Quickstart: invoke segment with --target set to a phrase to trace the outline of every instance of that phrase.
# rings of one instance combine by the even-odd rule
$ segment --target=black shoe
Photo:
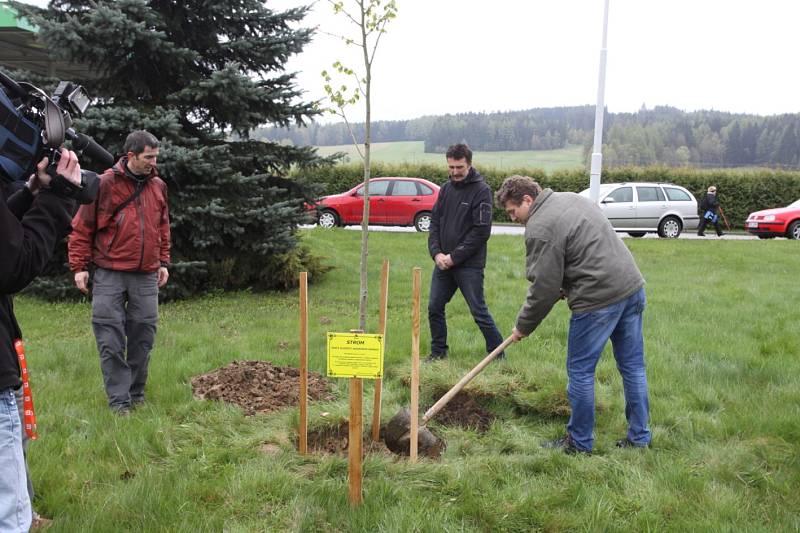
[[[637,444],[630,441],[627,437],[616,442],[616,447],[621,448],[640,448],[645,449],[650,447],[650,443],[642,444]]]
[[[424,360],[425,363],[433,363],[433,362],[445,360],[447,358],[447,354],[446,353],[442,354],[438,354],[430,353]]]
[[[718,233],[717,236],[720,237],[725,235],[724,231],[723,233]]]
[[[706,236],[705,235],[704,233],[698,233],[697,236],[702,237]]]
[[[568,455],[582,454],[591,455],[591,451],[578,448],[569,434],[568,434],[563,437],[552,441],[546,441],[541,443],[541,447],[552,449],[561,449]]]

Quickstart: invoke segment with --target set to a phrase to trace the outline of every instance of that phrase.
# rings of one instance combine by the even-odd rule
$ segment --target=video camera
[[[74,199],[83,204],[91,203],[95,199],[99,186],[99,179],[95,173],[87,170],[81,170],[81,186],[76,186],[55,171],[60,156],[60,148],[66,139],[71,140],[73,149],[79,153],[83,153],[107,168],[113,165],[114,157],[87,135],[75,132],[72,128],[71,112],[80,117],[90,105],[90,99],[82,87],[71,82],[60,82],[52,97],[29,83],[17,82],[4,73],[0,71],[0,177],[11,182],[25,182],[43,157],[48,157],[49,162],[47,172],[52,178],[50,186],[57,194]]]

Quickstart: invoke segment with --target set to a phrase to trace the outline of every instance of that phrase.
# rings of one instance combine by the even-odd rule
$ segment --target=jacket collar
[[[529,211],[529,216],[528,221],[530,221],[538,210],[539,210],[546,200],[553,194],[553,190],[549,188],[546,188],[538,195],[536,199],[532,204]]]
[[[479,182],[484,180],[483,176],[473,167],[471,166],[467,176],[466,175],[465,179],[457,182],[450,179],[453,186],[460,187],[465,185],[471,183]]]
[[[135,174],[127,167],[127,163],[128,159],[127,156],[122,156],[114,166],[114,172],[119,175],[123,175],[136,182],[144,182],[158,175],[155,168],[147,175],[144,176]]]

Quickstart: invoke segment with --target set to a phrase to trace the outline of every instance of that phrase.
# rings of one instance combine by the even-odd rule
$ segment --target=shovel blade
[[[400,455],[409,455],[410,451],[410,437],[411,415],[409,409],[405,408],[399,411],[389,422],[386,427],[385,436],[385,442],[390,451]],[[418,431],[418,449],[419,453],[428,457],[435,458],[440,457],[445,448],[445,443],[425,427],[420,427]]]

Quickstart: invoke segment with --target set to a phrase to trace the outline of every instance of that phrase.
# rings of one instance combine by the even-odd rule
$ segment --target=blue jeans
[[[449,348],[447,342],[447,327],[445,315],[445,305],[450,302],[457,288],[460,290],[469,308],[475,322],[481,331],[485,339],[487,353],[491,352],[502,343],[503,339],[485,303],[483,286],[484,272],[482,268],[466,267],[458,267],[444,270],[434,267],[431,284],[428,308],[428,313],[431,336],[431,353],[437,355],[446,355]]]
[[[14,388],[0,389],[0,532],[26,532],[30,529],[32,515],[31,506],[27,488],[25,463],[22,446],[22,427],[15,399]]]
[[[642,320],[646,300],[643,288],[620,302],[596,310],[573,314],[570,321],[567,362],[568,382],[567,393],[572,413],[566,429],[578,448],[591,451],[593,445],[595,369],[607,341],[611,340],[618,370],[622,377],[626,405],[625,412],[628,423],[627,438],[635,445],[645,446],[650,442],[651,434],[648,424],[649,408],[647,381],[645,371]]]
[[[32,504],[35,495],[30,474],[30,470],[27,463],[27,451],[30,440],[25,430],[23,424],[21,431],[23,454],[25,461],[26,471],[27,487],[29,498]],[[19,420],[24,422],[24,392],[21,384],[17,389],[14,390],[15,400],[17,404]]]

